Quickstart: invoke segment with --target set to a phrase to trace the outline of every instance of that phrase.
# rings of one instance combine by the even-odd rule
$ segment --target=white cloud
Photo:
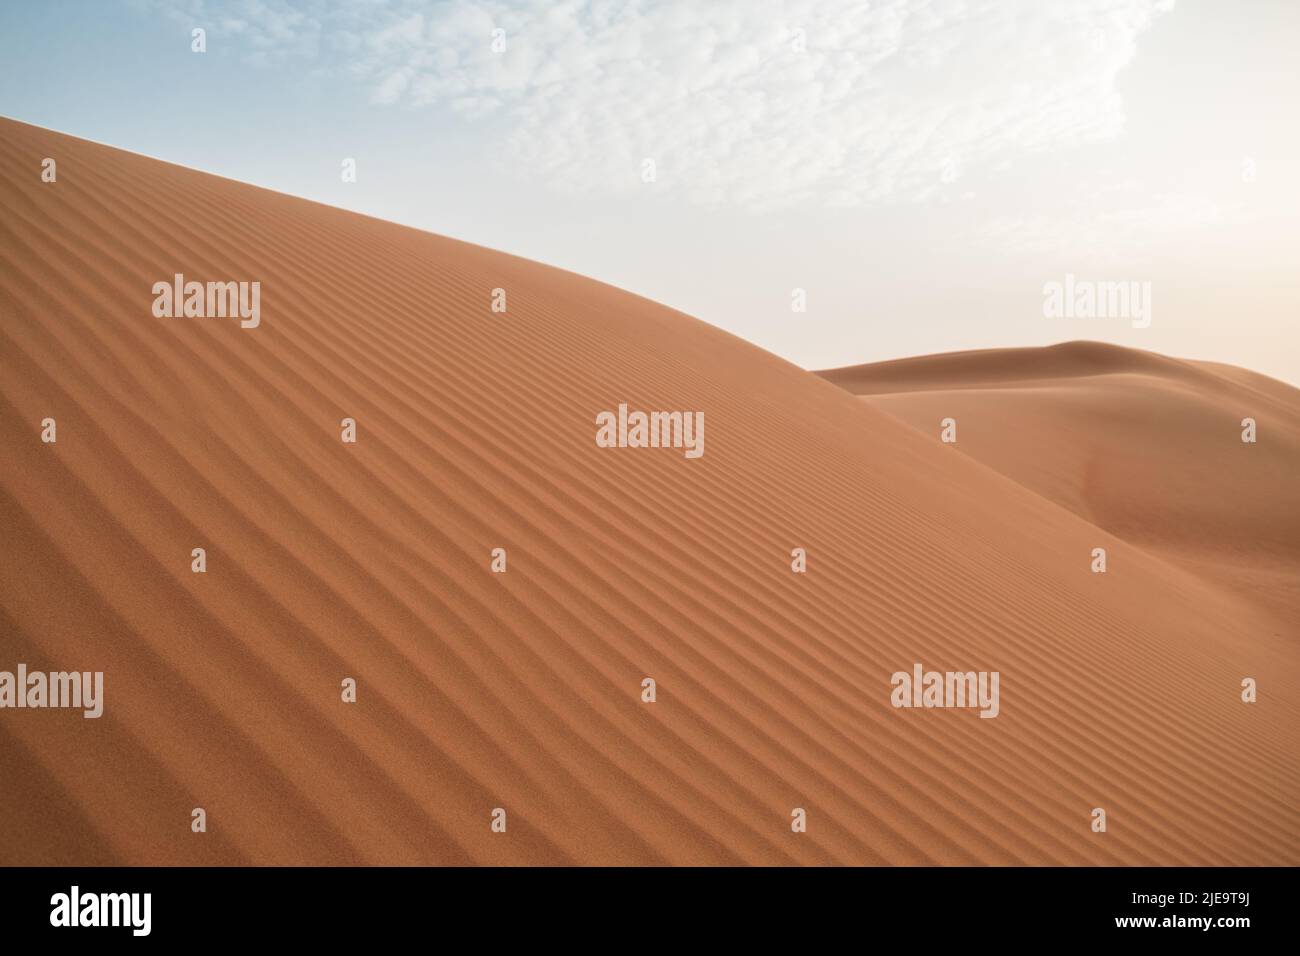
[[[868,4],[859,0],[663,0],[652,4],[562,0],[310,5],[307,13],[269,0],[247,0],[234,11],[255,45],[286,42],[322,23],[378,104],[436,105],[462,115],[513,172],[577,194],[620,194],[651,188],[679,192],[702,203],[732,203],[756,209],[802,204],[853,206],[924,199],[947,187],[955,174],[1022,154],[1064,149],[1115,137],[1125,121],[1115,77],[1135,54],[1137,38],[1170,3],[1157,0],[890,0]],[[641,161],[655,158],[659,180],[651,187],[640,182]],[[505,29],[506,52],[492,51],[493,28]]]
[[[322,19],[331,18],[332,5],[322,2],[296,3],[291,0],[153,0],[152,8],[189,28],[202,26],[213,40],[232,40],[246,47],[246,60],[261,67],[295,57],[308,57],[317,55],[323,26]]]

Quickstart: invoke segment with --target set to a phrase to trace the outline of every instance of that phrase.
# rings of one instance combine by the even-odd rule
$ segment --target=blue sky
[[[1300,5],[1262,0],[1248,5],[1150,0],[1041,0],[997,3],[902,0],[874,3],[798,0],[604,2],[352,0],[61,2],[0,4],[0,113],[109,144],[549,262],[638,292],[709,321],[809,368],[932,352],[1092,338],[1183,356],[1227,361],[1300,383],[1297,342],[1300,143],[1290,114],[1300,90],[1291,58],[1300,32]],[[1086,279],[1152,282],[1153,323],[1141,330],[1122,320],[1046,319],[1043,286],[1069,272]],[[207,30],[207,53],[191,52],[192,28]],[[343,158],[357,159],[357,182],[341,182]],[[793,289],[806,290],[807,312],[791,312]]]

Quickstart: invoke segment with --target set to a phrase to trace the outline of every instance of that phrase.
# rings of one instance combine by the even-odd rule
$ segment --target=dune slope
[[[1300,620],[1300,412],[1300,391],[1263,376],[1218,364],[1184,361],[1101,343],[1073,342],[1051,347],[951,353],[828,371],[819,374],[928,434],[938,435],[944,417],[958,421],[960,450],[1132,544],[1197,572],[1209,585],[1235,590],[1249,601],[1275,610],[1281,622]],[[1255,420],[1255,443],[1241,441],[1246,418]]]
[[[0,709],[0,863],[1300,863],[1297,646],[1269,615],[822,380],[679,312],[556,269],[9,121],[0,121],[0,514],[0,666],[105,671],[105,714]],[[890,674],[920,661],[928,668],[1000,671],[1001,713],[890,707]],[[706,413],[705,455],[688,461],[678,449],[597,448],[594,416],[619,405]],[[152,286],[178,273],[192,279],[261,281],[261,326],[245,330],[233,319],[154,318]],[[1101,541],[1111,549],[1112,573],[1089,574],[1088,552]],[[1244,675],[1260,681],[1259,703],[1239,701]],[[791,548],[807,548],[808,573],[791,574]],[[57,183],[41,182],[41,158],[57,158]],[[1092,808],[1107,809],[1108,832],[1090,832]],[[508,572],[491,573],[490,552],[506,548]],[[807,833],[791,832],[791,809],[807,810]],[[194,547],[207,549],[207,573],[190,571]],[[344,417],[357,421],[356,444],[339,441]],[[57,443],[40,441],[44,418],[57,419]],[[191,810],[202,807],[208,832],[191,833]],[[491,311],[493,289],[507,290],[507,312]],[[657,701],[641,702],[643,678],[657,681]],[[341,701],[343,679],[357,680],[357,702]],[[507,832],[491,831],[493,809],[507,811]]]

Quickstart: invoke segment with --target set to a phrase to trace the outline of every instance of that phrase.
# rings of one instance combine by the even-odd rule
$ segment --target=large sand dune
[[[1295,588],[1295,476],[1295,393],[1205,368],[1170,385],[1172,424],[1071,398],[1080,359],[994,358],[1061,393],[1038,432],[963,410],[959,445],[690,317],[591,280],[495,252],[214,177],[10,121],[0,121],[0,518],[0,665],[105,671],[105,714],[0,709],[0,863],[790,863],[1193,864],[1300,863],[1299,649],[1280,612]],[[941,670],[999,670],[1001,713],[891,708],[889,675],[918,661]],[[706,412],[707,453],[596,447],[594,416],[618,405]],[[244,330],[232,319],[154,318],[151,285],[173,276],[262,282],[261,326]],[[1277,558],[1268,597],[1207,584],[1204,567],[1169,558],[1178,549],[1205,558],[1213,542],[1238,566]],[[1133,457],[1098,486],[1073,476],[1084,446]],[[937,364],[889,383],[949,387]],[[1262,441],[1243,448],[1235,422],[1254,412]],[[1108,574],[1088,570],[1095,546],[1110,549]],[[491,548],[508,548],[508,573],[489,572]],[[791,574],[790,550],[808,549],[808,574]],[[1241,703],[1242,677],[1259,680],[1259,702]],[[191,573],[191,548],[207,548],[208,573]],[[340,442],[341,418],[357,419],[358,443]],[[1092,808],[1108,810],[1108,833],[1090,832]],[[57,158],[58,182],[41,182],[41,158]],[[343,677],[359,681],[355,705],[339,700]],[[190,832],[193,807],[207,810],[208,833]],[[57,444],[40,442],[43,418],[57,419]],[[491,312],[492,289],[508,290],[508,312]],[[790,831],[794,807],[807,809],[807,833]],[[508,810],[507,833],[489,829],[495,807]],[[640,701],[645,676],[659,683],[656,703]],[[1169,458],[1145,458],[1158,429]]]

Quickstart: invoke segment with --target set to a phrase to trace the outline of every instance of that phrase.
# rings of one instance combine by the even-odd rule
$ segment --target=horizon
[[[1217,359],[1197,359],[1186,356],[1157,352],[1134,345],[1126,346],[1104,340],[1084,337],[1065,339],[1036,346],[1000,345],[983,346],[976,348],[896,356],[864,362],[844,365],[831,365],[815,368],[799,366],[807,371],[822,373],[834,372],[874,365],[883,365],[914,359],[924,359],[942,356],[954,356],[986,352],[1032,351],[1036,349],[1059,348],[1082,344],[1089,345],[1097,344],[1157,355],[1165,358],[1186,362],[1217,362]],[[516,255],[507,251],[450,236],[407,223],[344,207],[222,175],[208,170],[188,166],[124,148],[113,144],[80,137],[66,131],[54,129],[0,115],[0,119],[4,119],[89,142],[101,146],[205,175],[209,175],[242,185],[317,204],[404,228],[408,228],[508,255]],[[1285,385],[1300,388],[1300,382],[1292,382],[1243,366],[1233,366],[1271,378]],[[529,260],[548,267],[562,270],[578,275],[582,274],[542,260]],[[714,324],[699,316],[690,316],[734,335],[738,333]],[[660,305],[671,306],[630,290],[620,289]],[[792,359],[771,352],[778,357],[797,365]],[[587,279],[603,282],[599,277],[582,275]],[[763,348],[760,344],[745,340],[748,344]]]
[[[83,2],[0,10],[0,115],[106,145],[531,259],[602,281],[689,314],[811,370],[930,354],[1096,340],[1189,359],[1220,361],[1300,384],[1300,355],[1289,320],[1300,306],[1300,283],[1286,250],[1300,230],[1300,189],[1289,172],[1300,160],[1300,137],[1274,106],[1300,93],[1284,28],[1300,23],[1300,11],[1282,2],[1255,5],[1249,19],[1212,4],[1142,0],[1062,0],[941,14],[905,0],[870,8],[770,0],[739,19],[724,9],[667,3],[660,20],[577,2],[557,13],[532,2],[371,2],[362,8],[329,2],[162,5],[148,0],[102,5]],[[1147,283],[1150,326],[1135,328],[1121,316],[1048,318],[1043,289],[1069,275],[1094,283]]]

